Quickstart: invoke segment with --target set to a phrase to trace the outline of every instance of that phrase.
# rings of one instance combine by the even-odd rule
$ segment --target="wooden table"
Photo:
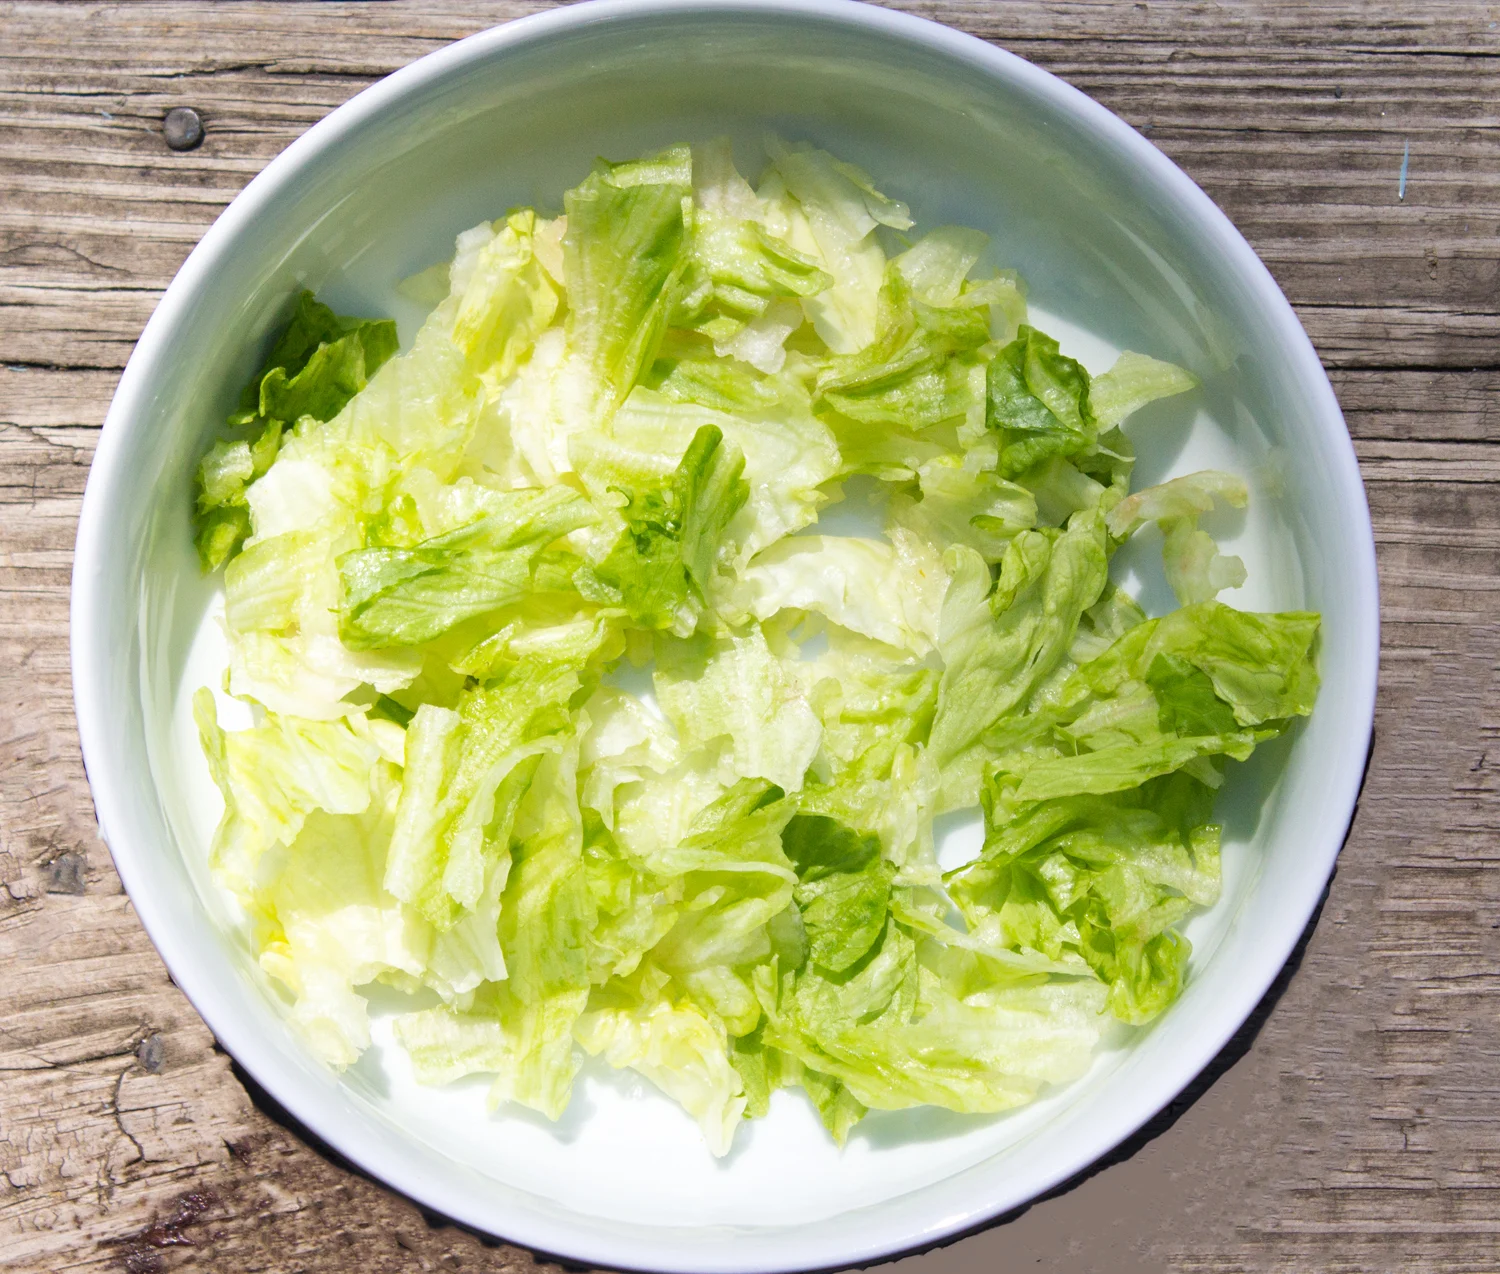
[[[945,0],[911,7],[1013,49],[1089,92],[1151,137],[1223,206],[1263,256],[1301,315],[1333,378],[1364,470],[1379,548],[1386,625],[1377,739],[1359,813],[1316,929],[1250,1025],[1186,1097],[1100,1169],[1003,1224],[897,1267],[907,1272],[1500,1270],[1500,716],[1496,696],[1500,633],[1500,7],[1475,3],[1052,3]],[[168,978],[98,841],[77,745],[67,670],[67,593],[75,520],[99,425],[134,340],[187,251],[249,178],[304,129],[372,80],[460,36],[539,7],[513,0],[386,4],[0,4],[0,933],[0,1266],[35,1271],[283,1271],[532,1270],[531,1256],[449,1226],[342,1164],[298,1129],[236,1069]],[[194,106],[208,128],[201,148],[175,154],[162,141],[164,112]]]

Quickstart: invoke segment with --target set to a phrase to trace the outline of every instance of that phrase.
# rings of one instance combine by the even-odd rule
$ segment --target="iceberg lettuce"
[[[615,165],[601,160],[587,179],[563,198],[568,224],[562,247],[568,306],[566,328],[571,355],[592,381],[597,396],[610,408],[622,401],[654,357],[686,271],[689,226],[683,212],[691,205],[692,161],[690,149],[679,145],[650,158]]]
[[[204,571],[216,569],[232,557],[251,530],[245,489],[269,471],[277,456],[284,431],[305,416],[319,422],[331,419],[354,397],[397,348],[396,324],[389,320],[361,320],[337,316],[305,290],[296,299],[294,313],[262,367],[243,392],[239,409],[228,418],[235,431],[248,429],[251,436],[221,441],[210,448],[199,467],[197,544]]]
[[[922,656],[934,647],[946,575],[939,554],[925,541],[895,527],[889,542],[863,538],[807,535],[782,539],[752,560],[740,575],[740,595],[749,614],[764,621],[786,609],[816,612],[851,631]]]
[[[819,264],[833,282],[828,287],[802,299],[802,308],[819,336],[834,354],[854,354],[874,340],[878,325],[878,299],[887,260],[874,232],[880,224],[902,231],[913,224],[906,206],[877,192],[867,174],[813,146],[767,138],[767,147],[774,165],[759,193],[769,206],[764,219],[778,236]]]
[[[694,154],[695,205],[682,292],[672,319],[673,325],[711,338],[718,356],[740,357],[767,372],[779,371],[784,359],[784,341],[803,321],[801,308],[789,302],[823,292],[834,281],[814,257],[799,251],[767,228],[764,209],[751,189],[735,171],[727,140],[700,147]]]
[[[420,1083],[490,1076],[489,1100],[559,1117],[583,1065],[630,1068],[680,1105],[718,1156],[779,1089],[799,1089],[840,1144],[870,1109],[1007,1110],[1081,1074],[1111,1020],[1136,1026],[1167,1010],[1194,972],[1181,922],[1218,898],[1220,835],[1212,805],[1232,766],[1314,709],[1319,617],[1241,612],[1214,599],[1245,575],[1198,524],[1217,503],[1244,507],[1245,483],[1223,472],[1188,474],[1132,494],[1131,412],[1198,383],[1181,367],[1130,352],[1096,376],[1030,323],[1020,278],[988,264],[985,235],[951,225],[907,238],[912,214],[858,169],[811,145],[768,139],[762,179],[747,182],[724,141],[594,167],[551,218],[524,207],[458,234],[452,261],[425,270],[405,293],[433,307],[403,351],[390,321],[342,319],[306,293],[197,474],[197,542],[205,571],[223,567],[226,690],[253,724],[225,731],[209,688],[193,698],[202,747],[225,807],[209,853],[214,878],[237,900],[255,953],[312,1053],[334,1067],[351,1066],[371,1043],[369,984],[412,997],[392,1029]],[[1159,528],[1178,610],[1151,618],[1110,576],[1111,554],[1145,527]],[[934,830],[950,811],[983,821],[978,857],[945,874]],[[875,520],[868,535],[818,522],[825,507],[865,496]]]
[[[699,749],[722,741],[728,750],[727,762],[736,778],[766,779],[788,792],[799,791],[820,742],[821,727],[809,703],[798,670],[773,654],[760,627],[752,624],[743,633],[712,640],[702,636],[687,640],[667,639],[659,643],[655,683],[658,700],[686,746]]]
[[[1107,534],[1099,513],[1078,513],[1062,532],[1027,531],[1013,539],[1001,561],[999,580],[992,582],[988,566],[975,551],[964,546],[949,548],[947,558],[952,578],[943,602],[938,643],[944,666],[929,748],[944,772],[945,801],[955,808],[975,803],[978,780],[986,760],[985,733],[1008,716],[1022,714],[1043,682],[1066,659],[1084,612],[1098,600],[1107,582]]]
[[[1147,521],[1153,521],[1162,529],[1164,563],[1168,581],[1182,605],[1211,600],[1222,590],[1241,586],[1248,576],[1240,558],[1220,554],[1213,539],[1197,527],[1198,516],[1211,510],[1216,498],[1238,509],[1248,504],[1248,490],[1241,479],[1216,471],[1204,471],[1173,479],[1123,498],[1107,517],[1112,536],[1126,538]]]
[[[731,1063],[724,1022],[689,1003],[674,1004],[653,994],[631,1000],[616,992],[617,1002],[604,1001],[590,1006],[575,1028],[578,1041],[589,1054],[603,1057],[613,1068],[631,1067],[657,1085],[698,1121],[710,1151],[717,1156],[727,1153],[746,1104],[743,1082]]]
[[[729,523],[748,498],[748,487],[743,478],[744,458],[738,450],[724,444],[722,431],[706,424],[695,433],[671,478],[654,488],[621,490],[626,502],[620,512],[626,527],[608,556],[593,570],[596,577],[610,592],[604,600],[618,601],[634,621],[645,627],[692,631],[698,608],[708,596],[720,542]]]
[[[340,637],[353,650],[419,645],[444,634],[461,622],[498,609],[524,596],[533,586],[533,569],[543,550],[570,532],[590,524],[598,517],[585,500],[565,487],[493,493],[485,516],[468,525],[407,547],[366,547],[340,556],[338,564],[343,586]]]

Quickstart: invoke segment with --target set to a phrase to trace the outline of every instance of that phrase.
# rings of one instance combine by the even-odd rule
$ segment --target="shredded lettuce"
[[[277,457],[283,434],[303,417],[319,422],[330,420],[365,386],[378,368],[397,351],[397,336],[394,321],[341,318],[306,290],[296,297],[293,316],[255,377],[244,388],[238,410],[227,420],[237,436],[217,442],[204,457],[198,471],[197,546],[204,571],[218,569],[236,553],[252,527],[245,497],[248,486],[268,472]]]
[[[627,502],[620,511],[627,525],[607,557],[593,573],[606,591],[602,600],[621,603],[633,621],[647,628],[666,628],[691,631],[714,572],[719,544],[731,519],[746,502],[749,488],[743,478],[744,458],[737,450],[725,444],[721,430],[711,424],[698,428],[671,477],[657,487],[621,490]]]
[[[688,265],[689,226],[684,214],[691,196],[692,164],[690,149],[680,145],[651,158],[619,164],[600,161],[591,175],[564,197],[568,228],[563,242],[568,308],[566,326],[570,355],[593,385],[605,411],[622,401],[656,353]]]
[[[353,650],[419,646],[446,633],[465,620],[496,611],[536,589],[540,556],[549,544],[596,519],[588,502],[564,486],[542,489],[491,493],[484,515],[462,527],[407,547],[370,546],[341,556],[338,562],[343,588],[340,634],[345,645]]]
[[[760,183],[743,178],[725,141],[596,166],[549,217],[524,207],[458,235],[452,260],[419,276],[432,311],[404,352],[389,321],[341,318],[306,293],[197,474],[197,544],[205,571],[223,569],[228,665],[222,691],[250,708],[252,727],[225,731],[208,687],[193,699],[203,750],[224,803],[210,867],[242,908],[257,955],[310,1049],[332,1067],[350,1066],[371,1043],[367,987],[376,981],[414,997],[393,1028],[421,1083],[489,1075],[491,1099],[559,1117],[586,1057],[636,1072],[680,1105],[718,1156],[779,1088],[798,1088],[841,1144],[868,1111],[930,1104],[969,1114],[1009,1109],[1082,1074],[1111,1019],[1137,1026],[1168,1010],[1194,971],[1180,923],[1219,896],[1221,836],[1213,801],[1231,766],[1314,709],[1319,617],[1241,612],[1215,599],[1246,575],[1198,523],[1219,504],[1243,509],[1247,485],[1224,472],[1190,473],[1132,493],[1131,412],[1198,384],[1182,367],[1130,352],[1096,377],[1029,321],[1020,278],[990,265],[985,235],[951,225],[906,239],[913,217],[861,170],[807,144],[771,140]],[[1159,534],[1179,610],[1151,617],[1109,577],[1112,553],[1142,529]],[[936,857],[935,819],[965,810],[985,829],[978,857],[944,874]],[[857,536],[818,523],[825,509],[865,496],[882,534]]]
[[[1248,504],[1248,490],[1241,479],[1216,471],[1204,471],[1170,480],[1126,497],[1110,511],[1108,522],[1112,534],[1123,539],[1149,521],[1157,523],[1163,534],[1163,559],[1168,581],[1182,605],[1211,600],[1222,590],[1241,586],[1248,577],[1243,562],[1237,557],[1221,554],[1211,536],[1197,528],[1198,516],[1211,510],[1216,498],[1238,509]]]
[[[787,609],[816,612],[851,631],[922,656],[933,648],[946,578],[940,557],[928,543],[897,527],[888,543],[866,538],[811,535],[785,538],[758,555],[740,575],[741,592],[749,612],[762,621]]]

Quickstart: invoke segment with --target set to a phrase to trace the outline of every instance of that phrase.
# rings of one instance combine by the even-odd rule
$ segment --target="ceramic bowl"
[[[773,1271],[859,1263],[944,1239],[1029,1200],[1084,1168],[1150,1119],[1207,1065],[1265,994],[1315,910],[1347,828],[1367,754],[1377,665],[1377,583],[1365,495],[1337,403],[1307,337],[1265,267],[1214,204],[1158,150],[1094,101],[1017,57],[922,19],[840,0],[600,0],[517,21],[432,54],[355,97],[284,151],[226,210],[182,267],[140,339],[109,411],[85,496],[73,580],[72,659],[80,733],[102,832],[138,913],[175,978],[223,1044],[276,1100],[344,1156],[426,1205],[481,1230],[579,1262],[665,1271]],[[1125,347],[1188,365],[1204,383],[1193,399],[1148,409],[1129,426],[1141,454],[1140,483],[1215,463],[1249,478],[1251,513],[1219,528],[1250,566],[1251,583],[1225,599],[1245,607],[1322,612],[1322,693],[1306,725],[1233,772],[1220,801],[1226,832],[1224,899],[1188,927],[1196,948],[1183,997],[1149,1028],[1115,1037],[1086,1077],[1009,1116],[978,1119],[921,1111],[871,1116],[841,1152],[824,1137],[799,1095],[785,1092],[723,1162],[711,1160],[688,1119],[642,1083],[588,1070],[562,1124],[483,1110],[483,1084],[416,1089],[397,1049],[376,1048],[342,1077],[315,1062],[286,1025],[283,1008],[205,874],[213,794],[183,711],[193,687],[215,679],[211,582],[200,578],[189,541],[193,469],[299,287],[310,286],[342,312],[396,314],[407,339],[421,316],[395,292],[398,281],[451,254],[454,233],[520,203],[555,207],[597,154],[618,158],[727,133],[752,174],[765,130],[818,143],[865,168],[926,226],[952,222],[990,231],[992,263],[1020,268],[1045,326],[1095,369]],[[1118,562],[1146,603],[1162,605],[1160,572],[1144,553]]]

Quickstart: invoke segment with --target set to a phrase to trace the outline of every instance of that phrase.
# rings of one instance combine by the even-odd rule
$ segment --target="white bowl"
[[[102,831],[138,912],[176,979],[227,1049],[296,1117],[354,1162],[436,1210],[529,1247],[603,1265],[704,1272],[789,1270],[860,1262],[944,1238],[1021,1204],[1075,1173],[1139,1128],[1209,1062],[1258,1002],[1292,950],[1327,882],[1357,795],[1370,732],[1377,662],[1377,587],[1368,508],[1341,414],[1312,347],[1268,272],[1211,201],[1155,148],[1095,102],[1022,60],[927,21],[841,0],[601,1],[522,20],[434,53],[357,96],[287,149],[230,206],[186,262],[147,327],[119,384],[87,486],[73,580],[73,672],[81,737]],[[1163,407],[1134,425],[1144,482],[1214,460],[1249,477],[1255,504],[1233,537],[1253,580],[1229,600],[1250,608],[1317,608],[1324,616],[1321,696],[1307,725],[1234,772],[1219,807],[1227,825],[1225,898],[1189,928],[1196,948],[1186,993],[1151,1029],[1121,1036],[1085,1078],[1012,1117],[967,1120],[926,1111],[873,1118],[840,1154],[790,1093],[722,1165],[709,1159],[686,1120],[647,1091],[594,1074],[559,1131],[519,1116],[485,1117],[476,1090],[416,1091],[394,1050],[381,1050],[339,1078],[302,1049],[205,875],[204,768],[181,731],[181,698],[199,683],[213,588],[199,577],[190,543],[191,473],[297,286],[312,286],[343,312],[396,313],[408,338],[416,316],[395,297],[397,280],[450,254],[455,232],[520,202],[556,205],[598,152],[619,159],[672,142],[729,133],[748,162],[765,128],[814,140],[865,167],[925,225],[958,222],[992,232],[994,261],[1022,269],[1038,307],[1086,362],[1127,346],[1188,365],[1205,385],[1191,409]],[[1125,564],[1148,595],[1161,584],[1143,555]]]

